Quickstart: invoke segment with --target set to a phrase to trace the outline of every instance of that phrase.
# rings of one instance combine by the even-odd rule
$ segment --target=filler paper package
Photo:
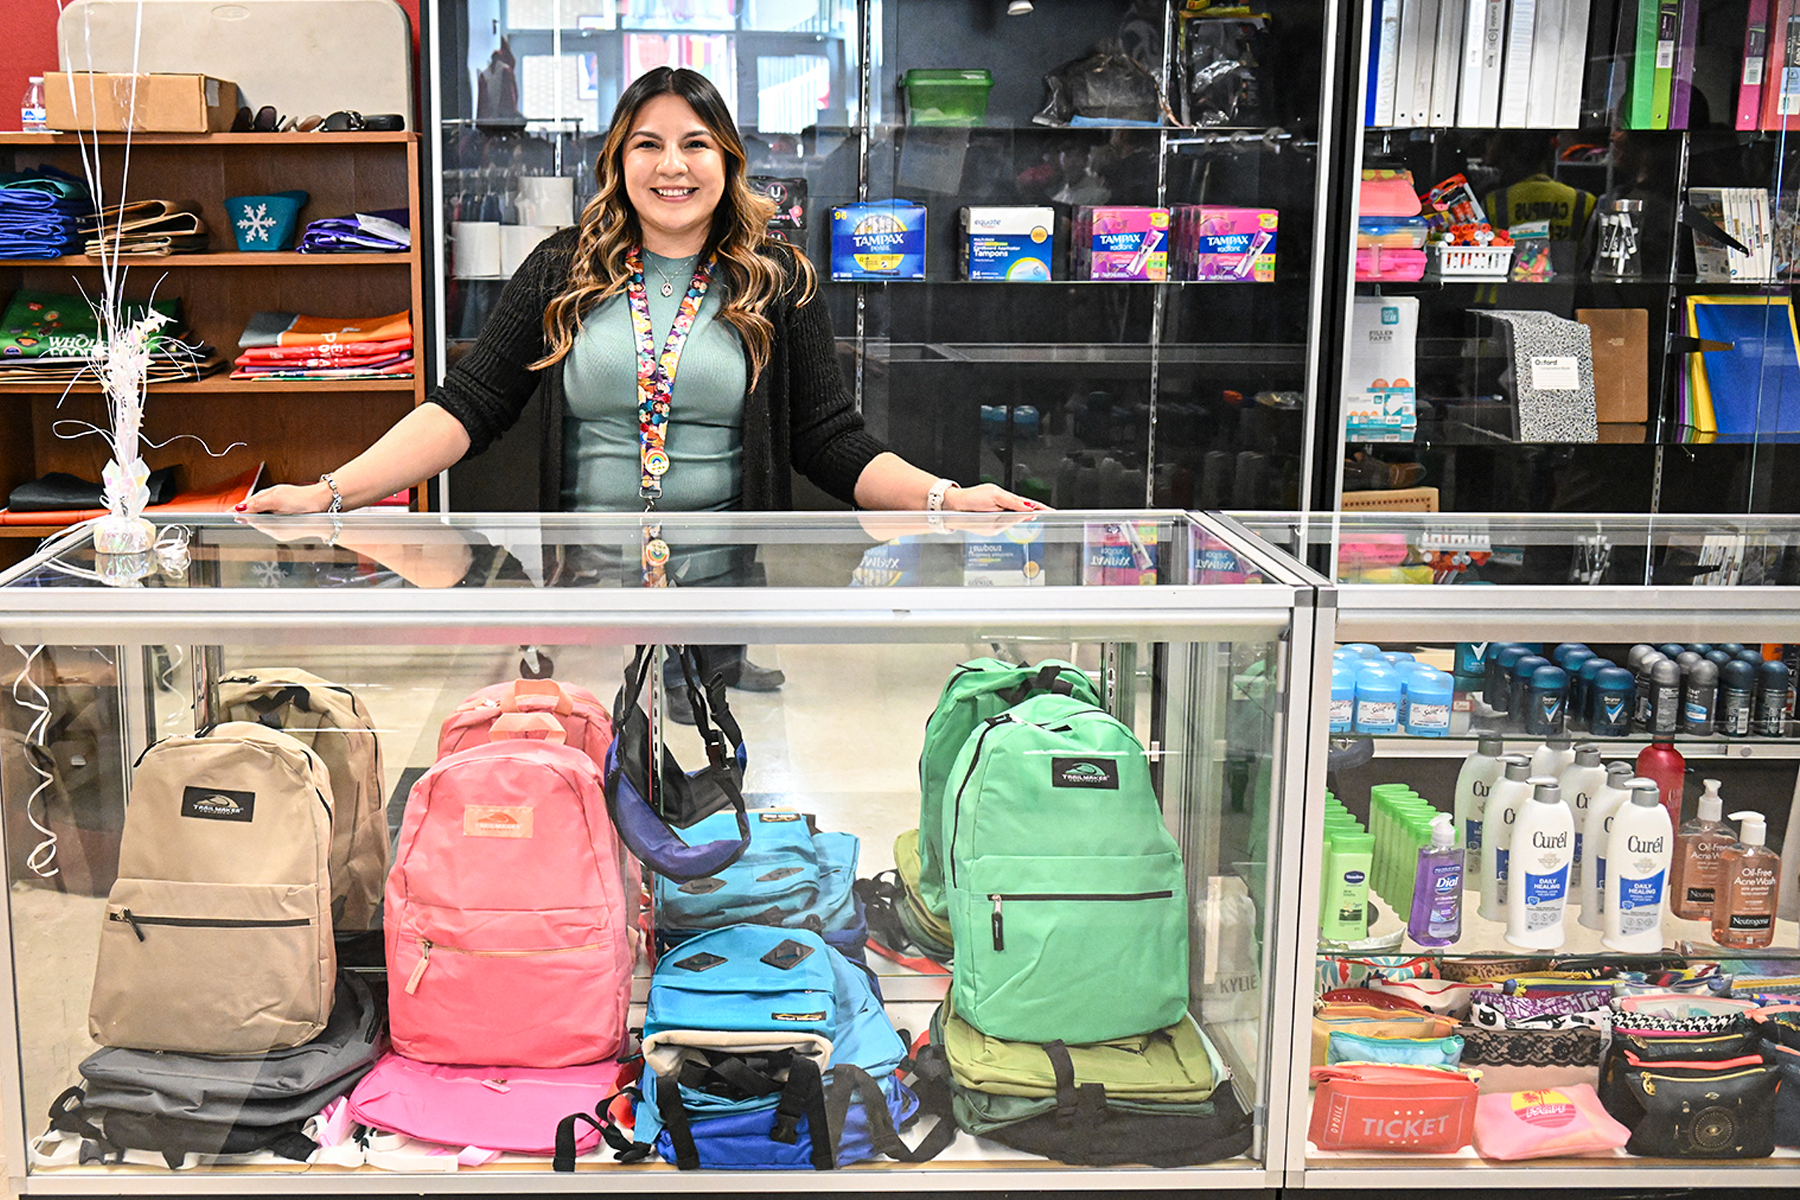
[[[1166,281],[1168,277],[1170,212],[1165,208],[1113,206],[1082,206],[1077,209],[1073,225],[1073,278],[1088,280]]]
[[[833,280],[871,280],[924,279],[926,206],[905,200],[889,200],[836,206],[831,211],[831,273]]]
[[[961,208],[962,235],[959,256],[964,278],[973,281],[1049,282],[1052,278],[1051,265],[1054,248],[1054,210],[1048,207],[995,206]]]
[[[1235,208],[1204,205],[1185,205],[1175,208],[1173,218],[1176,265],[1172,277],[1192,281],[1208,280],[1274,282],[1278,212],[1270,209]]]
[[[1414,297],[1357,297],[1355,303],[1346,370],[1344,403],[1347,437],[1358,440],[1411,441],[1416,431],[1416,339],[1420,301]]]

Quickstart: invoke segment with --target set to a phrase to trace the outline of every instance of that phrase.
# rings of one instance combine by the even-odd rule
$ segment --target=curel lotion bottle
[[[1535,776],[1528,781],[1533,790],[1530,800],[1521,806],[1514,823],[1509,872],[1506,939],[1512,945],[1533,949],[1559,949],[1564,942],[1564,922],[1569,872],[1573,854],[1574,829],[1571,811],[1562,801],[1556,779]]]
[[[1479,737],[1476,750],[1466,758],[1459,772],[1454,794],[1455,842],[1465,850],[1465,879],[1467,885],[1479,891],[1482,886],[1481,864],[1483,839],[1483,822],[1486,803],[1494,785],[1501,777],[1505,765],[1500,758],[1503,753],[1503,740],[1498,734],[1484,733]]]
[[[1570,807],[1575,822],[1575,844],[1570,879],[1570,904],[1581,904],[1585,862],[1588,855],[1585,840],[1587,814],[1592,801],[1606,784],[1607,771],[1602,762],[1600,746],[1590,743],[1584,743],[1576,747],[1574,762],[1561,773],[1559,781],[1563,801]]]
[[[1631,786],[1629,800],[1615,813],[1607,851],[1608,872],[1603,902],[1603,945],[1610,949],[1630,953],[1655,954],[1662,949],[1662,925],[1674,831],[1654,785],[1646,782]]]
[[[1492,789],[1483,813],[1481,857],[1482,888],[1478,911],[1484,919],[1498,921],[1506,920],[1510,852],[1514,826],[1519,808],[1530,800],[1531,793],[1529,760],[1524,755],[1505,755],[1503,774]]]
[[[1579,921],[1582,926],[1603,931],[1602,893],[1606,872],[1607,839],[1616,810],[1628,799],[1627,783],[1635,775],[1629,763],[1614,763],[1607,768],[1607,781],[1598,794],[1590,800],[1583,830],[1584,869]]]

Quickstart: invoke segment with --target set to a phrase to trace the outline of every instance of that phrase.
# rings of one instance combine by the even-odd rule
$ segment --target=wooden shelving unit
[[[124,259],[126,296],[134,300],[179,298],[187,325],[227,357],[235,355],[242,330],[256,311],[286,311],[355,318],[410,310],[417,357],[422,359],[423,325],[419,141],[416,133],[210,134],[40,134],[0,132],[0,166],[24,170],[44,163],[82,177],[84,157],[98,156],[104,203],[115,203],[127,142],[131,152],[126,197],[195,201],[208,227],[211,243],[206,253]],[[151,385],[145,434],[162,448],[145,451],[152,468],[180,463],[182,490],[212,489],[264,461],[270,481],[306,481],[352,457],[425,397],[423,361],[411,379],[288,381],[234,381],[221,374],[200,381]],[[0,382],[0,499],[16,485],[55,470],[97,480],[110,451],[99,437],[63,437],[80,421],[103,421],[97,386]],[[300,222],[359,211],[406,208],[415,237],[414,250],[398,254],[245,253],[237,250],[224,200],[293,189],[309,192]],[[51,259],[0,259],[0,304],[19,289],[96,294],[101,270],[99,259],[74,255]],[[0,527],[0,561],[8,561],[43,532],[38,526]]]

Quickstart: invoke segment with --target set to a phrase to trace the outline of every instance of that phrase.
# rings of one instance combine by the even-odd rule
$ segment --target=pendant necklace
[[[670,276],[665,272],[659,263],[652,263],[663,281],[659,293],[664,297],[672,297],[674,290],[674,283]],[[684,264],[690,261],[693,256],[688,259],[678,260]]]

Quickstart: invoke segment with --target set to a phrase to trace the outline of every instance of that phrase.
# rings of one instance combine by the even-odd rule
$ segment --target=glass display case
[[[1364,175],[1344,322],[1346,374],[1337,394],[1366,413],[1391,381],[1417,417],[1389,430],[1351,420],[1343,430],[1343,507],[1457,511],[1770,512],[1795,508],[1786,463],[1794,433],[1791,317],[1794,121],[1787,111],[1792,52],[1760,3],[1637,4],[1581,0],[1519,10],[1507,6],[1361,3],[1370,69],[1351,116],[1345,199]],[[1406,171],[1422,205],[1405,214],[1380,175]],[[1572,358],[1578,378],[1533,380],[1532,358]],[[1382,361],[1370,339],[1399,332],[1404,366]],[[1525,333],[1520,320],[1553,332],[1563,350]]]
[[[1305,542],[1338,547],[1335,663],[1314,673],[1315,743],[1326,750],[1326,789],[1308,810],[1301,920],[1312,933],[1296,1017],[1295,1070],[1289,1098],[1289,1168],[1319,1187],[1484,1185],[1495,1176],[1540,1187],[1792,1185],[1800,1161],[1782,1104],[1733,1090],[1750,1080],[1766,1089],[1788,1056],[1779,1036],[1800,955],[1793,865],[1775,871],[1778,894],[1730,905],[1721,928],[1707,901],[1726,906],[1707,848],[1760,839],[1786,863],[1795,856],[1796,733],[1791,677],[1800,522],[1778,518],[1342,513],[1339,522],[1244,518],[1263,539],[1299,552]],[[1413,1090],[1419,1123],[1388,1124],[1355,1107],[1354,1087],[1329,1080],[1358,1070],[1328,1064],[1365,1057],[1397,1060],[1456,1038],[1454,1068],[1480,1073],[1460,1099]],[[1699,1028],[1745,1040],[1734,1071],[1700,1061],[1698,1095],[1676,1093],[1677,1114],[1654,1096],[1661,1076],[1624,1057],[1638,1035],[1690,1047]],[[1431,817],[1443,813],[1462,876],[1443,890],[1458,901],[1459,928],[1434,904]],[[1634,808],[1654,829],[1626,828],[1622,780],[1651,779],[1655,801]],[[1730,681],[1740,674],[1769,683],[1762,708],[1742,712]],[[1519,754],[1521,775],[1505,792],[1487,771],[1498,754]],[[1355,1006],[1368,1001],[1421,1002],[1392,1025]],[[1524,843],[1527,809],[1560,815],[1561,825]],[[1589,1141],[1595,1094],[1618,1126]],[[1401,714],[1380,711],[1383,684],[1399,673]],[[1369,1034],[1403,1039],[1375,1046],[1340,1039]],[[1723,828],[1700,825],[1717,802]],[[1535,849],[1581,833],[1571,848]],[[1345,1128],[1355,1111],[1375,1123]],[[1639,688],[1654,702],[1640,719]],[[1508,670],[1524,688],[1515,703]]]
[[[969,5],[956,0],[814,4],[638,3],[584,7],[569,0],[444,0],[425,5],[427,61],[435,63],[431,121],[440,132],[444,361],[465,349],[530,239],[573,219],[592,192],[592,154],[621,87],[651,65],[691,65],[712,75],[733,102],[755,175],[782,203],[776,234],[803,247],[824,276],[843,366],[872,430],[908,459],[960,480],[992,480],[1057,507],[1296,507],[1312,494],[1324,228],[1319,216],[1333,158],[1327,113],[1335,90],[1337,5],[1280,0],[1251,14],[1194,12],[1191,4]],[[480,462],[452,473],[451,507],[464,511],[535,507],[533,420]],[[916,258],[860,270],[832,260],[833,209],[859,204],[843,221],[904,219],[921,227]],[[1133,243],[1118,259],[1113,277],[1086,252],[1110,238]],[[536,203],[549,188],[561,196],[553,213]],[[832,508],[828,497],[802,490],[809,504]],[[969,239],[983,243],[970,268]]]
[[[807,813],[822,836],[853,835],[873,949],[850,940],[879,983],[879,1024],[922,1034],[951,988],[960,1012],[987,1002],[972,965],[948,972],[891,919],[912,894],[925,726],[959,663],[1063,661],[1073,692],[1037,698],[1051,733],[1099,720],[1116,740],[1048,763],[1071,780],[1036,802],[1099,804],[1109,815],[1074,834],[1090,856],[1135,820],[1168,864],[1160,917],[1105,916],[1130,889],[1082,892],[1054,986],[1102,1015],[1164,988],[1192,1053],[1171,1051],[1191,1077],[1105,1116],[1110,1140],[1134,1126],[1171,1169],[1069,1165],[1017,1148],[1003,1103],[926,1164],[906,1165],[852,1144],[841,1111],[825,1115],[859,1187],[926,1188],[1268,1187],[1279,1179],[1296,945],[1287,901],[1301,886],[1299,809],[1309,764],[1303,699],[1328,648],[1318,608],[1321,581],[1224,519],[1153,512],[976,518],[867,514],[665,516],[649,534],[639,516],[326,516],[164,526],[155,556],[97,557],[79,529],[0,577],[0,642],[7,657],[3,774],[14,1036],[1,1039],[10,1184],[21,1193],[266,1189],[635,1191],[695,1184],[652,1152],[648,1165],[619,1165],[605,1145],[579,1153],[573,1176],[553,1172],[549,1147],[501,1153],[389,1135],[346,1139],[342,1125],[302,1120],[297,1143],[224,1158],[181,1156],[228,1146],[218,1124],[144,1125],[104,1064],[134,1053],[157,1068],[136,1096],[182,1096],[196,1073],[246,1114],[241,1073],[285,1079],[307,1037],[268,1038],[283,1054],[235,1044],[307,987],[268,993],[267,956],[220,949],[242,931],[318,938],[318,914],[234,917],[224,885],[246,889],[276,849],[218,853],[282,807],[273,776],[180,776],[186,787],[148,782],[153,767],[193,744],[297,745],[292,762],[325,762],[301,784],[297,810],[318,837],[316,810],[329,782],[330,841],[352,796],[396,842],[346,860],[392,862],[386,944],[372,915],[332,906],[341,1015],[354,977],[377,1013],[385,990],[398,1057],[428,1064],[417,1000],[498,956],[505,983],[479,1008],[478,1041],[557,1027],[558,1005],[534,1004],[532,950],[424,934],[393,912],[397,894],[479,877],[415,858],[446,765],[502,751],[589,762],[556,714],[598,698],[624,746],[659,746],[690,771],[723,769],[735,741],[748,753],[740,789],[756,819]],[[944,842],[953,934],[967,963],[1006,944],[1045,938],[1029,904],[1057,897],[1069,859],[1049,841],[1021,858],[1040,886],[990,895],[956,871],[987,870],[1001,858],[958,858],[972,825]],[[725,885],[717,863],[694,885],[669,866],[647,878],[650,923],[618,922],[635,963],[626,1023],[637,1030],[658,1003],[643,934],[678,938],[676,913]],[[455,833],[498,854],[558,819],[549,802],[498,776],[464,802]],[[615,701],[634,647],[696,645],[725,690],[666,687],[679,657],[650,659],[647,726],[634,700]],[[446,731],[483,712],[482,696],[526,735],[570,739],[454,749]],[[557,1071],[502,1059],[465,1068],[489,1105]],[[795,1190],[847,1187],[829,1175],[779,1170],[705,1174],[708,1187]],[[363,784],[344,785],[323,733],[363,738]],[[949,1052],[963,1130],[987,1099]],[[1167,925],[1176,939],[1161,957],[1127,957],[1138,929]],[[673,819],[680,791],[668,766],[643,788]],[[128,989],[124,964],[160,946],[181,948]],[[605,1108],[612,1091],[587,1079],[560,1108]],[[705,970],[714,956],[667,951],[657,971]],[[1070,1124],[1050,1151],[1074,1161],[1091,1141]],[[550,867],[506,873],[507,886],[551,888]],[[361,1066],[302,1096],[323,1105],[368,1067]],[[170,1033],[142,1030],[198,1003],[206,1011]],[[265,885],[288,903],[325,883]],[[179,897],[199,885],[216,889],[184,915]],[[647,559],[675,586],[643,587]],[[187,1111],[182,1100],[150,1100],[162,1117]],[[1081,1122],[1094,1116],[1095,1089],[1081,1089]],[[1108,857],[1109,878],[1142,863]],[[495,930],[519,915],[495,901]],[[901,1133],[917,1145],[933,1116]],[[252,1016],[224,1018],[235,995]],[[64,1090],[86,1082],[85,1108]]]

